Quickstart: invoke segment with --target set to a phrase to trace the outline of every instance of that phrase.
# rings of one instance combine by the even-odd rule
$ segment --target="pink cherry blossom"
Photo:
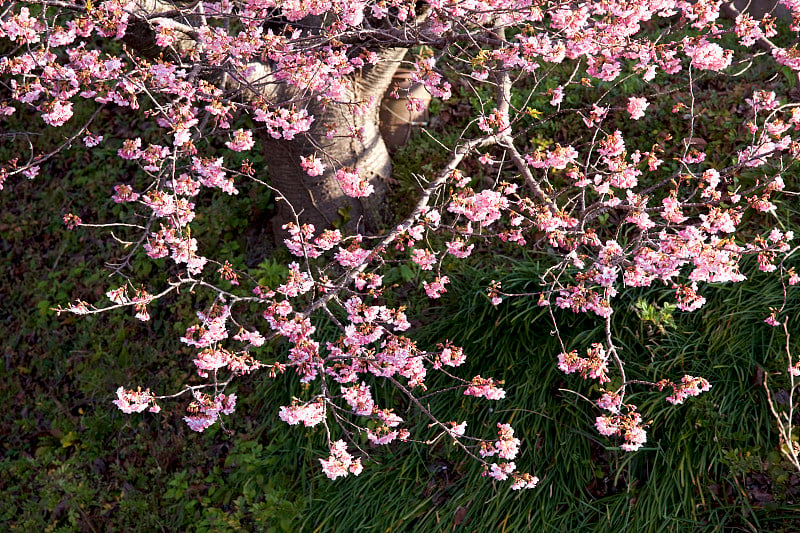
[[[627,110],[630,114],[631,119],[638,120],[643,117],[645,113],[645,109],[650,105],[646,98],[640,97],[630,97],[627,106]]]
[[[365,179],[359,175],[358,169],[350,168],[344,168],[336,170],[336,178],[342,188],[342,191],[348,196],[358,198],[370,196],[374,191],[374,187]]]
[[[250,150],[255,144],[252,133],[251,131],[239,129],[233,133],[233,137],[231,141],[226,142],[226,146],[232,150],[238,152]]]
[[[692,58],[691,65],[694,67],[703,70],[719,71],[725,69],[731,64],[732,58],[732,51],[723,49],[719,44],[709,42],[703,39],[697,44],[687,44],[685,48],[687,55]]]
[[[116,392],[118,398],[112,402],[122,411],[127,414],[134,413],[139,413],[149,408],[151,412],[157,413],[160,409],[155,402],[155,397],[148,388],[143,392],[140,388],[136,391],[128,390],[120,386]]]
[[[347,452],[345,442],[340,440],[333,443],[330,448],[331,453],[327,460],[321,459],[319,460],[322,466],[323,471],[328,478],[334,480],[340,477],[346,477],[349,473],[357,476],[361,473],[363,469],[360,458],[353,459],[352,455]]]
[[[73,116],[72,103],[73,102],[56,100],[46,107],[42,116],[45,123],[51,126],[55,127],[62,126]]]

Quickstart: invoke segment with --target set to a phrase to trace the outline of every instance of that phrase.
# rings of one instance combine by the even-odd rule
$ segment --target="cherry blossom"
[[[353,459],[346,449],[346,442],[339,440],[332,444],[330,449],[331,453],[327,460],[321,459],[319,460],[322,466],[323,471],[328,478],[334,480],[340,477],[345,477],[350,474],[357,476],[361,473],[363,469],[360,458]]]
[[[139,389],[137,391],[127,390],[120,386],[116,392],[118,398],[112,402],[124,413],[128,414],[141,412],[149,408],[150,412],[156,413],[160,411],[160,407],[155,402],[155,397],[147,388],[144,392]]]
[[[638,120],[643,117],[645,113],[645,109],[650,105],[646,98],[634,97],[630,97],[627,106],[627,110],[630,114],[631,119]]]

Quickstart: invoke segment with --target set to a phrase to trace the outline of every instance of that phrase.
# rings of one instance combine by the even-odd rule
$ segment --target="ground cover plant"
[[[264,451],[247,438],[207,463],[207,478],[176,471],[165,494],[197,528],[250,527],[253,521],[291,529],[303,505],[314,506],[316,485],[293,477],[361,475],[364,465],[391,464],[412,487],[432,471],[424,496],[436,505],[450,502],[451,482],[472,483],[487,476],[520,490],[559,479],[535,457],[557,430],[530,433],[508,424],[523,417],[512,407],[487,411],[465,398],[454,413],[452,397],[474,396],[503,404],[533,379],[514,384],[499,361],[463,351],[455,324],[435,320],[436,304],[464,277],[478,284],[482,304],[516,310],[547,333],[553,379],[567,380],[554,396],[580,413],[593,437],[579,445],[587,497],[606,497],[625,485],[625,498],[604,503],[608,527],[622,516],[653,529],[666,512],[634,512],[638,466],[652,473],[660,462],[614,452],[651,452],[652,433],[685,420],[671,406],[732,380],[686,367],[686,345],[700,352],[715,339],[684,336],[685,313],[714,314],[715,290],[763,275],[776,298],[746,312],[752,328],[785,325],[792,315],[794,214],[782,205],[793,194],[799,113],[789,94],[796,80],[795,21],[755,20],[740,12],[725,23],[715,3],[665,3],[638,5],[290,5],[266,3],[12,3],[3,16],[6,133],[11,145],[2,179],[20,191],[8,229],[28,243],[35,230],[16,223],[24,193],[61,168],[71,186],[57,186],[47,199],[73,233],[58,245],[51,271],[67,252],[108,259],[112,286],[99,287],[100,273],[77,264],[66,279],[36,280],[40,290],[59,289],[38,305],[39,317],[11,341],[12,358],[36,345],[37,331],[52,325],[51,310],[87,316],[100,328],[126,307],[145,325],[118,327],[115,348],[139,327],[160,338],[146,358],[125,356],[104,378],[139,379],[140,387],[116,387],[116,406],[125,413],[158,412],[174,398],[190,397],[184,420],[192,431],[210,431],[209,442],[232,431],[235,405],[258,379],[272,384],[267,411],[300,428],[308,454],[300,465],[281,465],[265,493],[257,473],[272,464],[281,444]],[[421,44],[410,61],[415,78],[454,112],[453,92],[468,112],[425,143],[438,148],[413,175],[420,185],[409,197],[392,196],[391,162],[377,127],[377,104],[408,47]],[[680,521],[708,519],[715,528],[754,496],[729,495],[729,484],[703,485],[694,469],[679,468],[681,486],[693,486],[674,502]],[[64,476],[63,484],[39,502],[71,525],[93,523],[82,510],[93,498],[87,490],[83,502],[57,496],[85,484],[81,477]],[[739,469],[733,481],[758,472],[762,441],[743,438],[741,448],[719,448],[706,464]],[[61,419],[42,445],[23,452],[6,466],[21,473],[32,451],[61,464],[52,439],[68,450],[76,445],[77,429]],[[103,357],[103,344],[85,340],[71,349],[70,364],[94,365]],[[80,142],[85,163],[102,162],[97,176],[75,171],[68,146]],[[736,81],[729,108],[720,108],[706,95]],[[398,517],[406,526],[442,518],[428,509]],[[452,510],[453,526],[473,523],[469,501]],[[420,471],[400,441],[428,448]],[[42,482],[29,476],[8,481],[11,495]],[[59,364],[39,361],[35,375],[59,379]],[[697,496],[726,502],[702,506],[705,519],[688,510]],[[22,395],[26,364],[20,364],[9,398]],[[9,255],[42,266],[36,254],[10,246]],[[795,483],[787,473],[779,500],[790,501]],[[758,524],[760,510],[751,508],[736,525]],[[665,490],[642,501],[667,503],[678,493]],[[790,429],[778,450],[791,456],[795,446]],[[595,521],[592,513],[561,514],[578,523]],[[95,186],[111,177],[112,202]],[[523,516],[485,515],[494,526]],[[82,233],[100,229],[113,238],[101,242]],[[533,271],[523,283],[506,271]],[[494,335],[483,337],[484,346],[503,346]],[[175,425],[162,414],[163,431],[175,432]],[[179,362],[194,367],[195,375],[180,372]],[[264,155],[244,157],[258,144]],[[765,462],[781,470],[780,455]],[[74,341],[65,328],[61,347]],[[215,496],[223,505],[202,506]],[[200,490],[203,499],[183,499]]]

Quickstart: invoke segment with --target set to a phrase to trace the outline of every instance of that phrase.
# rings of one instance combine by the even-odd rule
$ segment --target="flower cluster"
[[[602,344],[594,343],[587,349],[587,357],[583,358],[578,355],[577,351],[573,351],[559,354],[558,359],[558,368],[568,374],[575,372],[579,372],[584,379],[588,378],[597,379],[600,385],[611,380],[607,375],[608,369],[608,355]]]
[[[237,398],[235,394],[226,395],[221,393],[214,396],[195,391],[194,396],[195,400],[188,406],[187,410],[190,414],[184,417],[184,420],[192,431],[202,432],[216,422],[221,414],[228,415],[233,413],[235,408]]]
[[[370,196],[374,191],[373,185],[367,180],[359,175],[358,169],[352,168],[337,169],[335,176],[341,187],[343,192],[349,197],[358,198]]]
[[[349,473],[357,476],[362,472],[363,468],[360,458],[354,459],[347,451],[345,441],[339,440],[331,444],[330,451],[331,453],[327,460],[319,458],[323,471],[328,478],[334,480],[340,477],[346,477]]]
[[[497,386],[497,382],[491,378],[484,378],[480,376],[475,376],[463,394],[478,397],[483,397],[489,400],[499,400],[505,398],[505,390]]]
[[[674,405],[683,403],[687,398],[697,396],[703,392],[710,390],[711,386],[707,380],[701,377],[695,377],[688,375],[682,376],[681,383],[674,383],[664,380],[658,383],[658,389],[661,390],[666,387],[670,386],[674,392],[665,399],[670,403]]]
[[[323,401],[319,400],[302,404],[296,401],[289,406],[283,406],[280,408],[279,417],[285,422],[290,425],[296,425],[302,422],[307,427],[312,427],[322,422],[325,416],[325,405]]]
[[[116,393],[118,398],[112,402],[124,413],[128,414],[141,412],[149,408],[150,412],[156,413],[160,412],[161,408],[156,402],[156,397],[147,389],[143,391],[139,389],[135,391],[119,387]]]
[[[514,430],[510,425],[498,423],[498,440],[492,442],[481,442],[479,453],[482,457],[489,457],[497,454],[501,459],[514,460],[518,454],[520,441],[514,437]]]
[[[625,440],[621,447],[624,451],[635,451],[642,447],[643,444],[647,442],[647,437],[641,415],[631,406],[628,406],[628,412],[623,414],[617,414],[601,415],[596,418],[595,427],[600,434],[606,436],[620,436]]]

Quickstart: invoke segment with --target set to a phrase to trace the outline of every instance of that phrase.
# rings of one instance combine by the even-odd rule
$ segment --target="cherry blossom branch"
[[[378,242],[373,248],[373,253],[386,248],[397,239],[399,235],[411,227],[427,207],[432,195],[450,179],[452,173],[466,156],[470,154],[476,149],[497,143],[497,137],[493,135],[464,142],[456,146],[450,160],[436,178],[430,182],[422,192],[411,214],[404,219],[396,228]],[[332,289],[309,306],[304,312],[304,316],[308,317],[315,311],[327,303],[346,286],[350,284],[358,274],[362,273],[368,266],[370,255],[359,263],[356,267],[350,269]]]
[[[42,163],[59,154],[65,149],[69,147],[76,139],[84,133],[93,122],[97,115],[104,109],[103,105],[97,107],[88,120],[70,137],[56,148],[44,154],[34,157],[32,153],[28,163],[24,166],[11,171],[7,174],[10,176],[24,172],[34,166]]]

